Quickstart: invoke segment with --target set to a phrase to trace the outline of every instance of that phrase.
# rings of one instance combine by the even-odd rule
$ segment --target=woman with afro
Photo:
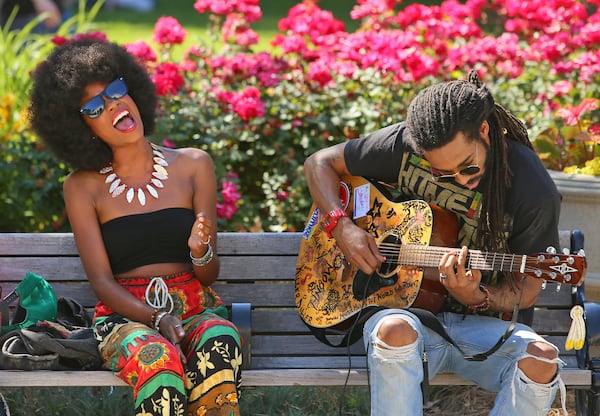
[[[216,179],[212,158],[199,148],[167,149],[149,140],[155,128],[156,97],[154,85],[144,67],[121,46],[103,41],[84,39],[70,42],[56,48],[33,74],[30,115],[34,130],[55,155],[73,168],[63,187],[68,216],[85,272],[99,300],[95,309],[93,327],[105,368],[110,369],[134,388],[135,415],[238,415],[238,390],[241,377],[241,356],[240,337],[234,325],[226,319],[227,313],[222,301],[210,286],[217,278],[219,267],[216,221]]]

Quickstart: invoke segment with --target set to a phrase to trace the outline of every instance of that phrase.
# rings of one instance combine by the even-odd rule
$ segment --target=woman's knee
[[[551,382],[554,378],[558,370],[558,354],[555,348],[551,345],[547,343],[539,341],[535,341],[528,344],[527,350],[528,356],[520,360],[518,365],[525,375],[535,382],[538,383],[545,384]]]
[[[386,316],[383,317],[378,329],[377,338],[387,345],[397,347],[412,344],[417,340],[418,335],[414,328],[405,320],[396,316]]]

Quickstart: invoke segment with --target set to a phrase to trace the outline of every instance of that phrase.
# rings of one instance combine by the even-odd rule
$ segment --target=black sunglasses
[[[476,143],[475,164],[468,166],[452,174],[442,174],[431,167],[430,171],[434,180],[438,182],[449,182],[454,181],[457,175],[466,176],[471,176],[476,174],[480,172],[480,167],[478,163],[478,143]]]
[[[123,78],[119,77],[105,88],[102,92],[91,99],[80,108],[80,114],[84,115],[92,119],[99,117],[105,109],[103,96],[113,100],[123,98],[128,92],[128,88]]]

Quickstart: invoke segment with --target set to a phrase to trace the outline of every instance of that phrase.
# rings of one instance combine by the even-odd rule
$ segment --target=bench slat
[[[367,370],[353,370],[349,372],[344,369],[272,369],[270,370],[248,370],[242,373],[242,387],[261,386],[343,386],[348,376],[347,386],[367,386]],[[125,383],[109,371],[85,371],[83,375],[81,371],[27,371],[3,370],[4,375],[0,379],[0,387],[50,387],[107,386],[126,387]],[[568,387],[588,387],[592,372],[586,370],[573,370],[567,369],[562,372],[562,379]],[[464,380],[454,374],[439,374],[431,381],[431,385],[472,385],[472,383]]]
[[[301,239],[301,233],[273,233],[269,232],[257,233],[229,232],[219,232],[218,237],[219,253],[225,255],[281,255],[298,256]],[[0,252],[2,256],[78,256],[78,254],[72,233],[3,233],[0,242]]]

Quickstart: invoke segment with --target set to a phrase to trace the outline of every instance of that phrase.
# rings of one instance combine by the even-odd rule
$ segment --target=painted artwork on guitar
[[[435,268],[445,253],[456,250],[457,223],[454,214],[421,200],[394,202],[381,190],[362,177],[349,176],[343,178],[340,187],[340,198],[345,211],[356,224],[373,235],[381,252],[387,259],[374,274],[368,275],[346,261],[335,240],[327,237],[323,223],[323,217],[317,207],[313,205],[302,238],[295,276],[295,298],[300,316],[308,325],[318,328],[334,328],[346,326],[360,310],[374,306],[382,306],[398,308],[419,307],[436,313],[440,308],[447,292],[438,281],[424,279],[424,268]],[[466,267],[481,270],[519,272],[545,280],[577,285],[582,283],[586,269],[586,261],[584,256],[570,254],[540,253],[532,255],[488,253],[470,249]]]

